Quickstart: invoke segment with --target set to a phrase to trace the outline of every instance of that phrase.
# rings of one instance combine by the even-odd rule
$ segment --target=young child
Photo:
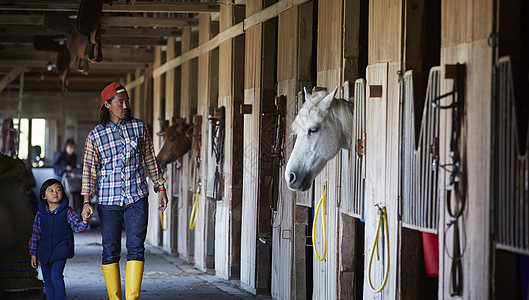
[[[89,219],[89,215],[83,215],[83,221],[79,220],[79,217],[68,204],[68,199],[64,197],[64,188],[60,181],[53,179],[49,179],[42,184],[40,191],[40,196],[41,200],[38,204],[38,210],[35,217],[33,228],[33,233],[29,243],[29,249],[31,257],[31,266],[37,269],[37,259],[40,263],[44,281],[44,287],[47,299],[65,299],[65,288],[63,272],[67,258],[72,258],[74,254],[74,241],[72,229],[77,232],[82,232],[86,230]]]

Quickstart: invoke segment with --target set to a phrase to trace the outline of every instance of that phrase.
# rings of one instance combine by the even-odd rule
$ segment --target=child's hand
[[[31,255],[31,265],[33,268],[37,268],[38,264],[37,263],[37,259],[35,255]]]

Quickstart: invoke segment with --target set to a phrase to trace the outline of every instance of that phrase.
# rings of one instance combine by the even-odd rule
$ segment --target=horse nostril
[[[296,177],[295,173],[291,172],[289,175],[289,183],[291,183],[295,182],[296,178]]]

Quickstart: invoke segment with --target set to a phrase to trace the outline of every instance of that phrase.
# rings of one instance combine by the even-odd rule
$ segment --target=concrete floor
[[[207,274],[195,269],[193,265],[165,252],[154,246],[146,245],[146,257],[145,268],[140,297],[142,299],[210,299],[214,300],[231,299],[272,299],[266,296],[255,296],[241,289],[238,281],[227,281],[213,275]],[[83,233],[75,233],[75,256],[67,261],[64,274],[66,287],[67,299],[108,299],[103,275],[101,269],[101,238],[99,230],[88,230]],[[123,293],[126,261],[125,239],[122,243],[123,247],[120,263],[122,286]]]

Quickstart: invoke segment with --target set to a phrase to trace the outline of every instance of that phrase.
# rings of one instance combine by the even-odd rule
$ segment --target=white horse
[[[343,99],[333,99],[338,88],[337,86],[329,95],[326,91],[319,91],[311,94],[304,90],[306,100],[299,112],[292,125],[293,134],[297,135],[294,147],[286,167],[285,174],[285,179],[289,189],[296,191],[305,191],[309,189],[314,179],[321,171],[327,162],[331,159],[338,153],[340,149],[349,149],[353,126],[353,104]]]

